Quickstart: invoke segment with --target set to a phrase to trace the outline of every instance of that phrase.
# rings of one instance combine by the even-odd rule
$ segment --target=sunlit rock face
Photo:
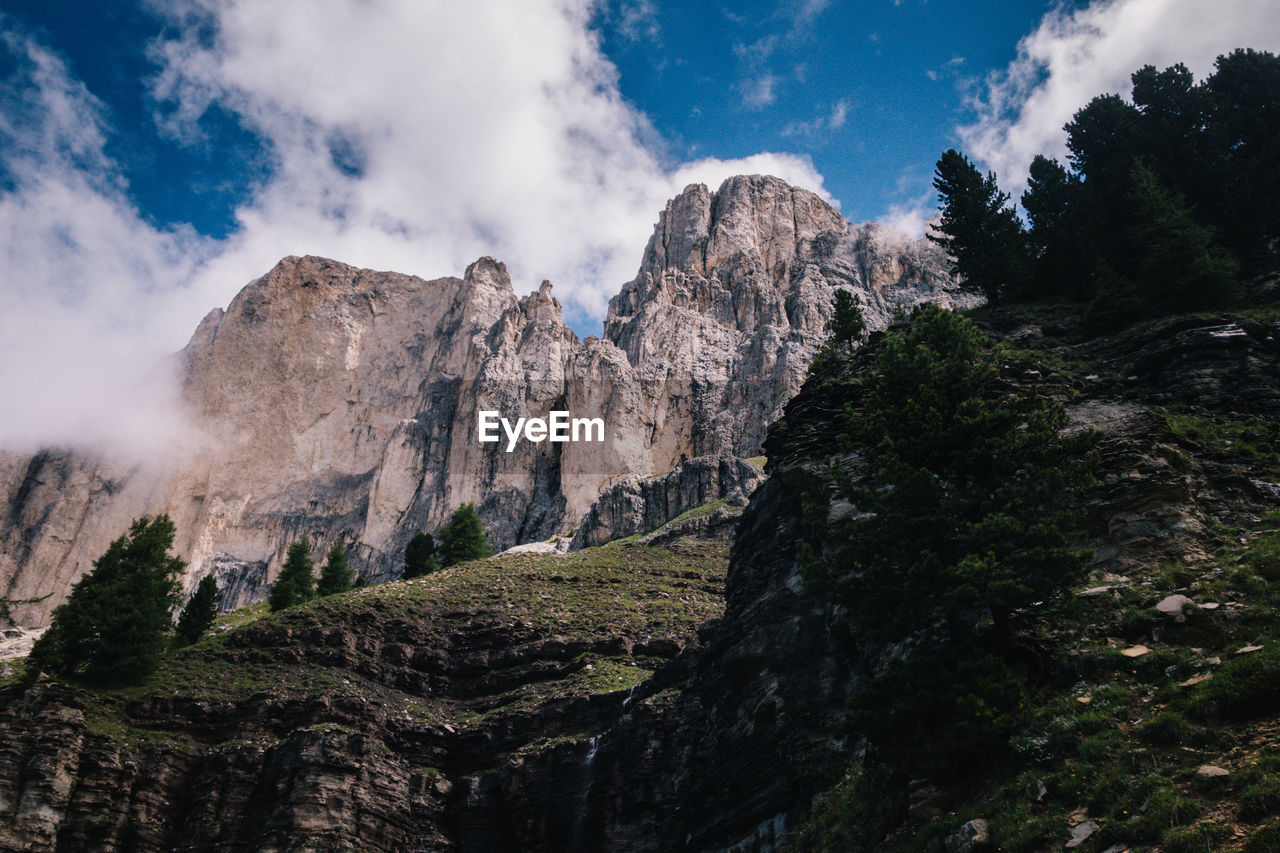
[[[211,570],[231,589],[224,608],[262,599],[290,541],[307,535],[317,558],[340,536],[350,544],[354,563],[369,577],[391,578],[399,571],[405,543],[418,530],[435,530],[460,503],[475,502],[498,548],[564,535],[595,543],[673,517],[689,508],[685,499],[647,505],[662,490],[638,486],[691,460],[756,456],[768,427],[799,388],[824,334],[836,288],[859,294],[871,328],[881,328],[898,304],[960,301],[939,249],[872,224],[852,225],[818,196],[772,177],[732,177],[716,191],[691,185],[662,211],[635,278],[611,300],[602,338],[579,339],[564,322],[550,283],[519,299],[504,264],[482,257],[458,277],[435,279],[360,269],[320,257],[288,257],[203,320],[178,358],[191,437],[187,447],[144,467],[56,448],[33,456],[0,453],[0,588],[9,599],[42,599],[12,609],[19,623],[39,626],[101,550],[139,514],[168,512],[178,526],[176,549],[189,563],[187,589]],[[605,421],[604,441],[481,443],[476,438],[480,411],[496,411],[513,420],[563,411]],[[742,488],[739,476],[670,492],[710,501]],[[592,518],[609,518],[608,531],[583,530]],[[623,493],[631,504],[624,514],[616,506]],[[606,491],[610,507],[592,508]]]

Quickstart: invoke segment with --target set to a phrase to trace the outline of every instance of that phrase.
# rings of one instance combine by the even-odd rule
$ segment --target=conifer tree
[[[1027,237],[1033,285],[1029,294],[1035,297],[1079,298],[1083,295],[1085,282],[1077,268],[1092,255],[1086,240],[1086,230],[1080,223],[1080,181],[1055,160],[1037,155],[1031,163],[1027,189],[1020,198],[1030,225]]]
[[[833,344],[839,349],[849,350],[866,335],[866,325],[858,295],[842,288],[835,291],[832,316],[827,328]]]
[[[325,564],[322,569],[317,588],[317,595],[322,596],[327,596],[349,591],[352,587],[353,577],[344,543],[339,539],[331,548],[327,555]]]
[[[435,543],[433,537],[428,533],[420,531],[414,535],[406,547],[404,560],[403,579],[411,579],[428,574],[438,569]]]
[[[285,563],[270,592],[269,605],[272,613],[310,600],[315,597],[313,571],[313,564],[310,554],[310,544],[305,538],[291,544],[287,552]]]
[[[1093,330],[1104,331],[1123,327],[1138,320],[1148,312],[1149,308],[1137,284],[1116,272],[1104,258],[1099,258],[1096,262],[1091,284],[1094,295],[1087,308],[1084,319]]]
[[[1067,417],[1061,405],[1030,393],[991,394],[996,377],[994,345],[966,318],[929,304],[916,308],[906,329],[892,331],[877,352],[867,411],[848,423],[847,443],[866,464],[865,482],[847,484],[848,496],[864,514],[829,570],[844,588],[859,627],[877,636],[898,638],[929,625],[941,614],[953,635],[972,630],[974,613],[985,613],[1001,643],[1010,638],[1012,614],[1032,601],[1050,599],[1080,576],[1085,567],[1082,553],[1070,545],[1078,508],[1075,497],[1089,476],[1086,461],[1092,436],[1062,436]]]
[[[1238,257],[1262,268],[1273,267],[1280,249],[1280,121],[1280,58],[1271,53],[1249,49],[1239,49],[1217,58],[1215,72],[1207,79],[1210,143],[1213,186],[1216,192],[1213,199],[1196,199],[1197,209],[1212,208],[1216,216],[1212,223]]]
[[[1014,295],[1023,285],[1026,266],[1025,236],[1016,213],[1008,203],[1010,196],[1000,191],[994,174],[990,173],[984,178],[978,170],[964,155],[952,149],[945,152],[937,163],[933,185],[938,192],[942,207],[940,226],[927,238],[943,247],[951,256],[952,271],[961,278],[969,289],[982,293],[992,305]]]
[[[1163,186],[1151,169],[1139,160],[1132,170],[1128,200],[1132,208],[1134,250],[1137,255],[1137,276],[1140,290],[1147,302],[1173,311],[1209,308],[1231,303],[1239,294],[1236,279],[1238,266],[1234,259],[1217,245],[1210,230],[1199,224],[1181,197]]]
[[[67,600],[54,611],[52,623],[34,646],[26,665],[32,676],[45,672],[105,685],[139,682],[155,669],[173,627],[169,612],[176,602],[178,577],[186,564],[170,554],[175,528],[167,514],[155,518],[143,517],[134,521],[128,533],[113,541],[88,574],[75,584]]]
[[[189,645],[197,642],[214,622],[219,594],[214,576],[210,574],[202,578],[193,594],[184,607],[177,623],[176,634],[178,641],[183,645]]]
[[[491,556],[493,552],[485,534],[484,527],[472,503],[464,504],[454,511],[449,522],[439,531],[439,546],[438,553],[441,567],[446,568],[459,563]]]
[[[873,372],[859,380],[867,390],[866,405],[846,418],[845,446],[860,460],[857,480],[846,474],[841,489],[859,511],[853,519],[835,525],[820,557],[808,551],[806,575],[813,589],[848,607],[850,629],[861,642],[899,648],[855,695],[853,723],[869,738],[872,754],[910,772],[950,774],[991,759],[1017,724],[1025,701],[1025,684],[1006,659],[1015,645],[1018,613],[1033,603],[1057,598],[1085,573],[1085,553],[1072,547],[1081,488],[1088,482],[1091,435],[1064,436],[1064,407],[1032,393],[1012,393],[998,387],[996,347],[968,319],[930,304],[916,308],[906,325],[892,328],[875,352]]]

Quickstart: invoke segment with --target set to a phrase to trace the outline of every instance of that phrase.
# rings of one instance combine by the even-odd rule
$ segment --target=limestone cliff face
[[[852,226],[820,198],[772,177],[732,177],[715,192],[691,185],[663,211],[636,275],[611,302],[602,337],[581,341],[564,322],[549,283],[518,299],[504,264],[482,257],[459,278],[432,280],[360,269],[318,257],[287,258],[203,321],[180,356],[185,408],[201,439],[156,470],[143,471],[71,452],[0,456],[0,589],[8,599],[46,599],[13,609],[19,623],[39,626],[100,551],[138,514],[169,512],[180,531],[176,550],[190,562],[188,588],[206,572],[218,574],[227,608],[261,599],[289,541],[309,535],[318,557],[339,536],[351,543],[355,563],[368,575],[387,578],[398,572],[404,545],[417,530],[434,530],[463,502],[477,503],[493,544],[502,547],[576,532],[580,542],[597,542],[688,509],[642,485],[695,459],[757,456],[767,427],[801,386],[811,357],[824,337],[834,290],[847,287],[861,296],[871,328],[882,327],[897,304],[956,300],[941,252],[927,242],[902,239],[874,225]],[[513,420],[560,410],[605,420],[604,442],[483,444],[477,440],[477,412],[492,409]],[[591,518],[609,519],[607,530],[579,530]]]
[[[689,187],[666,207],[645,252],[639,273],[611,302],[604,332],[640,370],[647,386],[658,386],[655,404],[683,400],[689,374],[703,383],[692,400],[694,415],[664,429],[656,449],[675,461],[675,447],[691,456],[758,453],[767,429],[801,385],[816,347],[824,338],[834,291],[843,288],[859,294],[870,328],[883,328],[896,306],[930,300],[952,305],[959,297],[948,290],[951,282],[942,253],[927,241],[912,241],[877,225],[852,225],[814,194],[774,179],[755,176],[729,178],[715,194],[700,185]]]

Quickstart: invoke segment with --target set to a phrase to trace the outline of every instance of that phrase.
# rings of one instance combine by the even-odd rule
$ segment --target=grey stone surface
[[[564,322],[550,283],[518,299],[504,264],[482,257],[460,277],[433,280],[362,269],[319,257],[289,257],[205,318],[178,357],[192,438],[182,452],[146,467],[58,448],[32,455],[0,451],[0,591],[11,599],[45,599],[13,610],[19,624],[41,626],[75,581],[136,515],[168,512],[177,524],[176,552],[190,563],[186,588],[212,569],[233,589],[228,600],[238,605],[262,599],[291,540],[307,535],[317,560],[338,537],[347,541],[354,567],[375,580],[398,576],[405,543],[419,530],[434,531],[460,503],[475,502],[497,550],[568,534],[581,544],[651,530],[701,501],[719,499],[746,482],[741,474],[729,476],[729,489],[698,481],[683,462],[757,456],[768,426],[799,388],[824,333],[837,287],[859,293],[871,328],[883,328],[895,305],[930,300],[959,303],[938,247],[871,225],[852,225],[818,197],[773,177],[732,177],[715,192],[691,185],[663,211],[634,278],[611,302],[602,337],[580,340]],[[604,419],[608,434],[604,443],[480,444],[475,434],[479,410],[544,417],[553,409]],[[679,482],[655,491],[647,482],[676,474]]]

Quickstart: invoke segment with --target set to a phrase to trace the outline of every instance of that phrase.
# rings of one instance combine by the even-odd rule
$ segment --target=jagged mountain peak
[[[780,274],[781,266],[796,255],[802,243],[825,231],[843,232],[848,225],[837,211],[815,194],[772,176],[752,175],[727,178],[714,193],[702,184],[692,184],[665,206],[647,246],[635,281],[660,280],[663,273],[670,271],[707,277],[742,253],[759,264],[766,274]],[[627,307],[625,290],[620,296],[617,314]]]
[[[900,302],[956,301],[939,249],[931,244],[889,241],[863,226],[852,226],[817,195],[768,176],[743,176],[727,180],[714,192],[695,184],[665,205],[636,275],[611,302],[603,337],[581,341],[565,323],[550,282],[518,299],[505,263],[481,256],[459,276],[435,279],[371,270],[316,256],[288,256],[203,320],[183,353],[185,414],[206,440],[159,482],[142,483],[125,469],[82,456],[9,459],[0,475],[0,582],[42,602],[14,612],[28,625],[42,625],[73,582],[134,516],[168,512],[179,528],[177,550],[190,564],[188,586],[212,570],[230,590],[225,608],[261,599],[290,542],[308,536],[318,557],[338,538],[349,544],[354,564],[369,576],[387,578],[399,570],[406,541],[419,530],[436,530],[460,503],[474,502],[498,548],[580,532],[583,524],[601,527],[577,538],[597,542],[640,530],[737,487],[715,460],[757,455],[767,427],[803,383],[811,356],[824,338],[834,290],[849,287],[861,295],[873,328]],[[479,442],[478,412],[542,419],[555,409],[605,421],[607,438],[593,443]],[[52,477],[57,463],[56,487],[23,490],[20,483]],[[640,484],[674,471],[661,489]]]

